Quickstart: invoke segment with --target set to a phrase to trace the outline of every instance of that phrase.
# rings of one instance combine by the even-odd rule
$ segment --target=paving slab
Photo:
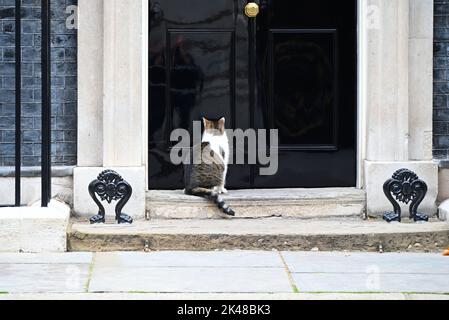
[[[406,299],[409,300],[416,300],[420,301],[435,300],[444,301],[449,300],[449,294],[442,295],[436,294],[405,294]]]
[[[133,267],[129,268],[113,267],[95,267],[90,283],[89,292],[125,292],[196,293],[287,293],[293,292],[286,272],[281,268],[244,268],[238,267],[234,268],[212,267],[208,268],[202,267],[187,268],[173,267]]]
[[[445,274],[449,276],[449,257],[445,257],[440,254],[412,253],[405,254],[395,253],[347,253],[283,252],[282,254],[291,272],[298,273],[368,273],[373,272],[397,274]]]
[[[283,263],[278,252],[245,251],[227,251],[205,252],[171,251],[166,251],[162,252],[139,253],[131,252],[97,253],[95,260],[95,267],[118,267],[122,268],[145,267],[275,267],[280,268],[284,267]]]
[[[88,281],[89,269],[89,264],[1,264],[0,281],[0,292],[13,293],[74,293],[85,292]]]
[[[38,254],[22,253],[0,253],[0,264],[90,264],[92,260],[93,254],[84,252],[76,252],[74,253],[66,253],[62,254],[58,253],[42,253]]]
[[[392,293],[441,293],[445,294],[449,293],[449,276],[445,274],[387,274],[367,273],[363,274],[331,273],[294,273],[292,275],[297,287],[300,292],[339,292],[356,293],[360,292],[371,293],[381,292]]]
[[[293,293],[287,294],[262,294],[258,293],[252,294],[247,294],[235,293],[229,294],[211,293],[162,293],[84,293],[82,294],[16,294],[0,295],[0,300],[100,300],[159,300],[182,300],[199,301],[197,300],[252,301],[283,300],[407,300],[449,300],[449,295],[419,295],[389,294],[351,294],[331,293],[317,294],[301,293],[297,294]]]
[[[383,299],[392,300],[404,299],[415,300],[449,300],[449,258],[437,254],[405,253],[400,254],[390,253],[381,254],[338,252],[288,252],[260,251],[222,251],[202,252],[173,251],[169,252],[120,252],[91,254],[87,253],[43,254],[0,254],[0,300],[12,295],[21,296],[54,296],[63,299],[72,295],[81,299],[103,299],[102,295],[90,295],[98,293],[106,293],[112,296],[123,293],[125,299],[152,299],[156,297],[192,295],[207,297],[204,293],[237,299],[234,294],[239,294],[243,300],[245,296],[262,297],[276,299],[283,295],[285,299],[338,300],[366,299],[371,300]],[[302,295],[296,297],[281,256],[287,264],[295,285]],[[140,293],[152,293],[152,295],[136,295]],[[92,273],[88,289],[89,272]]]

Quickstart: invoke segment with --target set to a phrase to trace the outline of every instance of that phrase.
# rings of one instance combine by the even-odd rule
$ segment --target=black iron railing
[[[16,0],[15,3],[15,69],[15,142],[15,206],[21,206],[21,141],[22,137],[21,132],[21,95],[21,77],[21,62],[22,58],[21,45],[21,13],[21,0]]]
[[[51,38],[51,25],[50,0],[41,0],[41,18],[42,32],[41,55],[41,60],[42,100],[42,140],[41,169],[42,207],[47,207],[51,198]],[[22,142],[21,127],[22,123],[21,118],[22,107],[21,94],[22,79],[21,68],[22,57],[21,50],[21,24],[22,14],[21,0],[15,0],[15,61],[16,65],[15,72],[15,118],[16,116],[15,127],[15,206],[21,206],[21,179],[22,175],[21,168],[21,152]]]

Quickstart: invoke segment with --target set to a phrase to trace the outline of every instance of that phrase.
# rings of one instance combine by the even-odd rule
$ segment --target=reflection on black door
[[[356,184],[356,0],[304,0],[298,1],[260,0],[260,14],[253,20],[244,14],[245,0],[159,0],[150,2],[150,43],[149,170],[150,189],[170,189],[183,188],[182,167],[171,164],[169,154],[173,144],[169,141],[171,130],[178,128],[192,130],[192,122],[204,116],[211,118],[227,117],[227,128],[250,129],[279,129],[279,172],[272,176],[260,176],[258,166],[236,165],[230,167],[228,183],[230,188],[344,187]],[[251,99],[253,89],[255,98]]]

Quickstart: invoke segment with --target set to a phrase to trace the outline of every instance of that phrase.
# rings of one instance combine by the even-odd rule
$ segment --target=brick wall
[[[434,147],[434,158],[444,160],[449,158],[449,0],[435,0],[434,41]]]
[[[54,165],[75,165],[77,148],[76,137],[77,125],[76,121],[77,103],[77,69],[76,30],[67,28],[66,21],[70,14],[66,12],[66,8],[71,5],[76,5],[77,0],[52,0],[52,110],[53,114],[52,123],[52,161]],[[22,100],[23,104],[22,113],[23,156],[22,160],[23,166],[33,166],[40,165],[41,109],[40,46],[41,33],[40,22],[40,0],[22,0],[23,9],[22,14]],[[15,109],[14,102],[15,92],[14,63],[15,59],[14,48],[15,43],[14,0],[0,0],[0,166],[14,166],[14,147]]]

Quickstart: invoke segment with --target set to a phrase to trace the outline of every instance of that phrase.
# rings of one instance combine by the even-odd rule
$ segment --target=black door
[[[279,129],[279,170],[274,176],[260,176],[257,165],[233,165],[230,169],[228,183],[230,188],[344,187],[355,186],[356,178],[356,0],[337,1],[333,0],[259,0],[260,12],[255,19],[244,15],[246,0],[159,0],[150,2],[150,38],[149,172],[150,189],[172,189],[183,188],[182,166],[173,165],[170,160],[170,152],[175,143],[169,141],[171,131],[179,127],[192,131],[192,122],[204,116],[211,118],[227,117],[227,128]]]

